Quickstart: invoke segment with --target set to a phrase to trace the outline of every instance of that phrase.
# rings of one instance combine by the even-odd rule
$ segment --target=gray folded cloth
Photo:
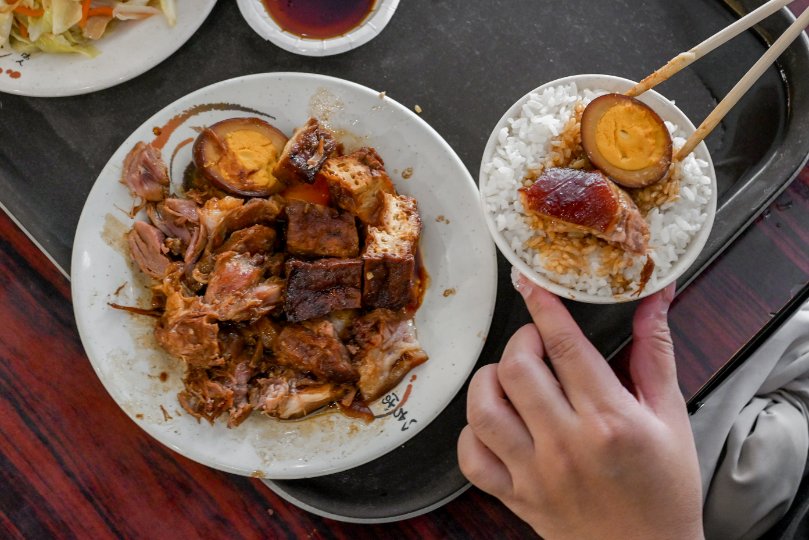
[[[803,477],[809,455],[809,302],[800,309],[757,351],[709,396],[702,407],[691,418],[700,464],[704,500],[703,515],[706,539],[755,539],[771,528],[789,509]]]

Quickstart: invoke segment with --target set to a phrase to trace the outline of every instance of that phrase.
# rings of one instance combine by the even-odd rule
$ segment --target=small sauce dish
[[[329,11],[336,11],[336,4],[327,0],[300,0],[288,2],[279,2],[275,0],[238,0],[238,6],[242,15],[251,28],[259,35],[286,51],[306,56],[329,56],[343,53],[365,44],[379,34],[390,20],[399,4],[399,0],[359,0],[357,9],[347,8],[343,14],[332,13],[331,21],[319,21],[310,14],[325,11],[316,9],[316,4],[323,3]],[[344,15],[345,19],[341,22],[336,19],[336,15]],[[332,37],[324,37],[335,33]]]

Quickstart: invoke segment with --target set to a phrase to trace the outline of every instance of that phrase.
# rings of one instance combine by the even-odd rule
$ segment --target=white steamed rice
[[[561,274],[544,267],[541,253],[525,244],[538,233],[532,229],[518,196],[518,190],[527,174],[545,166],[549,161],[554,139],[559,137],[573,114],[579,99],[585,105],[606,91],[579,90],[575,83],[547,88],[531,94],[522,106],[518,118],[508,118],[508,126],[500,129],[492,159],[481,167],[485,181],[482,190],[486,211],[491,214],[498,230],[506,240],[512,250],[536,272],[567,288],[592,295],[606,297],[627,295],[633,291],[614,291],[610,277],[597,275],[599,260],[595,253],[590,259],[590,268]],[[649,255],[655,263],[654,272],[645,287],[650,290],[658,288],[657,283],[667,275],[707,220],[706,211],[712,195],[711,180],[707,174],[708,163],[695,157],[693,153],[680,163],[674,165],[680,169],[680,191],[678,199],[653,209],[645,216],[650,228]],[[623,270],[623,277],[637,286],[645,259],[641,256],[630,266]],[[685,143],[684,134],[676,124],[666,121],[675,151]]]

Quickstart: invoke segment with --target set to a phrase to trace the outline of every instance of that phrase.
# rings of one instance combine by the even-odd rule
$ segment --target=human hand
[[[520,328],[508,342],[499,364],[486,365],[474,375],[468,391],[467,425],[459,437],[458,452],[461,471],[474,485],[495,496],[546,539],[621,538],[688,539],[703,538],[700,477],[695,447],[683,397],[678,387],[673,349],[666,318],[674,293],[674,285],[641,301],[635,314],[629,374],[635,387],[633,394],[622,385],[606,361],[583,334],[559,299],[516,273],[515,285],[523,296],[534,323]]]

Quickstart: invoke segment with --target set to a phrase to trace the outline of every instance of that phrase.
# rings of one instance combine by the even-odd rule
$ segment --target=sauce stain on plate
[[[262,0],[269,14],[279,26],[288,32],[304,38],[321,39],[327,39],[344,35],[360,25],[372,11],[376,0]]]

